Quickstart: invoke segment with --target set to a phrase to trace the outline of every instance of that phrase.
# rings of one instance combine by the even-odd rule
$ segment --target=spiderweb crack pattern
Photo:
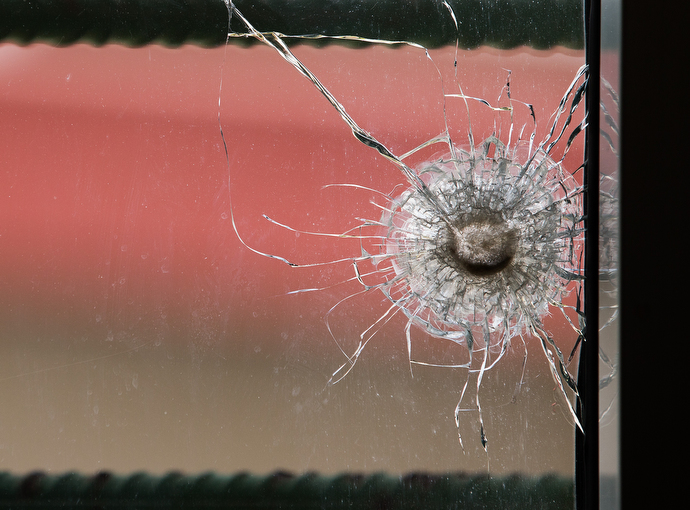
[[[580,427],[571,396],[577,397],[577,387],[561,351],[543,325],[543,317],[559,309],[579,338],[584,328],[580,294],[583,277],[582,255],[584,240],[582,186],[572,173],[561,164],[576,136],[586,128],[586,119],[577,120],[589,77],[584,65],[573,79],[552,116],[549,131],[541,142],[536,142],[536,120],[532,105],[511,99],[509,78],[504,90],[509,106],[494,106],[485,99],[465,95],[458,81],[459,93],[445,94],[445,98],[463,101],[469,118],[469,103],[479,102],[492,110],[510,115],[510,129],[504,141],[497,132],[477,144],[470,127],[466,146],[452,141],[447,118],[444,132],[403,155],[397,155],[357,123],[324,84],[291,51],[283,34],[258,31],[229,0],[225,0],[230,17],[241,21],[248,33],[228,32],[228,37],[250,37],[274,50],[320,91],[350,128],[355,138],[397,167],[408,186],[401,192],[376,192],[381,218],[363,220],[357,228],[338,234],[300,231],[263,215],[267,221],[294,232],[361,240],[361,254],[343,259],[305,265],[256,249],[243,241],[233,216],[232,223],[239,240],[251,251],[296,267],[311,267],[349,260],[363,292],[382,292],[390,304],[377,321],[360,334],[358,345],[352,353],[342,349],[347,359],[331,376],[330,384],[337,383],[351,371],[370,339],[399,312],[408,318],[405,330],[410,365],[442,366],[417,360],[412,356],[413,328],[433,338],[447,340],[467,350],[469,361],[447,366],[461,367],[477,377],[473,409],[479,414],[481,443],[485,450],[488,442],[484,428],[479,393],[484,374],[498,363],[514,340],[530,335],[539,341],[555,383],[573,422]],[[512,122],[515,104],[529,108],[535,127],[528,136]],[[432,146],[442,147],[435,160],[419,165],[408,165],[405,161],[417,152]],[[565,298],[574,291],[578,292],[577,325],[568,315],[574,308],[565,304]],[[458,430],[469,382],[467,378],[454,413]],[[430,55],[423,46],[403,41],[366,40],[370,43],[411,46]],[[356,293],[339,301],[325,317],[328,329],[336,343],[341,346],[328,321],[330,313]],[[563,139],[565,147],[558,159],[553,155],[555,146]],[[450,5],[442,3],[456,27],[458,22]],[[301,289],[293,293],[316,291],[321,289]]]

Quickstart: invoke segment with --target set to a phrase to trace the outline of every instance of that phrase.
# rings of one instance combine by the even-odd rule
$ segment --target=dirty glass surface
[[[255,45],[230,44],[221,49],[92,47],[0,46],[2,201],[0,231],[3,272],[0,314],[0,400],[6,410],[0,423],[0,467],[9,470],[205,471],[434,472],[451,471],[572,475],[576,404],[569,374],[576,373],[581,303],[582,188],[584,52],[572,49],[426,47],[394,41],[370,41],[355,48],[332,41],[323,46],[253,32],[249,18],[242,23]]]

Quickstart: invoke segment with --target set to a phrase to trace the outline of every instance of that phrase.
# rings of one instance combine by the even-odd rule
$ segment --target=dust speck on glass
[[[513,379],[498,383],[511,389],[490,407],[513,405],[537,384],[552,388],[553,398],[542,405],[558,408],[574,426],[580,426],[576,412],[578,392],[571,365],[583,336],[584,229],[581,134],[587,125],[583,100],[588,78],[586,65],[576,69],[553,102],[535,109],[537,99],[518,84],[529,81],[528,72],[510,68],[511,58],[497,59],[493,71],[499,78],[480,95],[463,69],[473,57],[457,45],[436,54],[418,43],[342,36],[300,36],[258,31],[232,3],[226,0],[229,16],[242,22],[244,33],[229,31],[228,38],[241,38],[261,43],[285,62],[271,61],[276,77],[293,70],[304,78],[304,87],[315,87],[319,94],[310,100],[330,103],[347,135],[383,164],[360,172],[395,174],[388,189],[363,180],[348,182],[349,172],[336,177],[327,169],[315,167],[312,172],[322,178],[320,191],[367,195],[366,212],[355,207],[334,214],[350,219],[340,231],[323,227],[334,224],[321,207],[322,221],[299,214],[286,219],[262,210],[259,217],[247,218],[235,205],[231,213],[233,228],[246,249],[295,270],[318,270],[312,286],[285,290],[284,295],[316,294],[332,301],[324,311],[323,337],[345,356],[327,380],[327,387],[356,376],[357,363],[384,332],[404,344],[411,378],[420,371],[448,367],[459,376],[452,415],[463,452],[468,436],[462,432],[471,416],[479,424],[474,438],[488,453],[492,431],[484,422],[483,382],[493,373],[512,363]],[[352,99],[356,94],[376,96],[376,90],[334,91],[291,45],[311,39],[356,41],[385,49],[390,60],[411,54],[432,80],[439,100],[432,106],[408,103],[417,116],[435,115],[437,131],[425,137],[411,124],[409,139],[386,141],[387,133],[376,118],[360,119],[354,111],[365,98]],[[315,248],[307,255],[303,248],[267,249],[269,231],[299,243],[306,237],[351,243],[330,258]],[[550,377],[525,385],[525,368],[532,347],[539,346]],[[234,156],[238,150],[226,133],[230,193],[235,193],[243,166]],[[301,139],[348,169],[349,148],[338,154],[323,149],[324,139]],[[362,325],[358,300],[379,304],[374,316]],[[275,172],[285,173],[306,163],[275,162]],[[457,27],[459,22],[451,6],[444,2],[439,4]],[[315,210],[326,198],[313,196]],[[295,100],[286,91],[280,102]],[[273,85],[282,87],[281,77]]]

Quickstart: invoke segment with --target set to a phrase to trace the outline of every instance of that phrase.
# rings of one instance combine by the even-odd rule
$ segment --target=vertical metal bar
[[[578,382],[580,397],[579,417],[584,431],[576,431],[576,469],[575,480],[576,509],[581,510],[597,510],[599,506],[599,416],[598,388],[599,378],[598,370],[599,358],[598,317],[599,297],[599,179],[600,107],[600,68],[601,6],[600,0],[585,0],[585,20],[586,60],[589,67],[589,74],[586,103],[588,125],[585,140],[585,157],[586,161],[584,178],[585,192],[584,200],[586,237],[585,242],[585,340],[581,347],[578,371]]]

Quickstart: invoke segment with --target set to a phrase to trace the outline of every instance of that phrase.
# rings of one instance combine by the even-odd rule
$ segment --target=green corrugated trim
[[[552,475],[537,477],[514,476],[500,477],[459,474],[436,475],[418,474],[395,476],[386,474],[321,476],[316,474],[293,475],[281,471],[262,477],[245,473],[226,475],[210,473],[189,476],[178,473],[156,476],[140,473],[122,476],[104,472],[91,476],[75,473],[55,475],[36,473],[22,476],[0,472],[0,508],[13,509],[94,508],[103,509],[201,509],[206,508],[245,509],[401,509],[433,509],[572,510],[574,501],[572,480]]]
[[[447,10],[440,0],[236,0],[235,5],[259,31],[275,31],[291,35],[318,34],[335,36],[350,35],[366,38],[412,41],[432,48],[455,43],[457,35],[461,48],[471,48],[486,45],[502,48],[511,48],[526,45],[541,49],[557,46],[584,48],[582,0],[446,0],[452,6],[459,23],[459,35]],[[81,42],[97,45],[111,43],[139,46],[153,43],[174,46],[193,44],[211,47],[225,44],[227,24],[227,10],[223,0],[1,0],[0,5],[0,40],[24,44],[42,42],[63,46]],[[238,22],[232,25],[234,31],[244,32],[245,28]]]

